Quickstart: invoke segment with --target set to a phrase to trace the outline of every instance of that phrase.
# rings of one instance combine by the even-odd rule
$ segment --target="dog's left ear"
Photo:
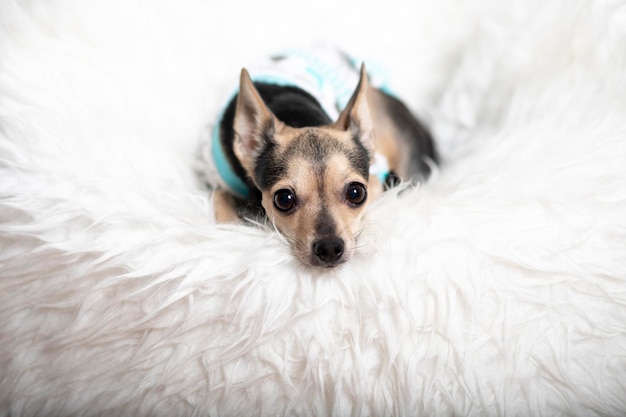
[[[240,87],[237,101],[233,127],[235,135],[233,147],[234,152],[246,171],[251,175],[253,163],[268,141],[271,141],[274,134],[278,129],[281,129],[282,123],[277,119],[266,105],[251,80],[247,69],[242,69],[240,80]]]
[[[335,126],[343,130],[350,130],[353,134],[361,143],[369,153],[370,158],[373,158],[375,149],[373,125],[367,98],[367,91],[369,88],[368,76],[365,69],[365,65],[362,63],[359,82],[353,94],[346,107],[341,113],[338,119],[335,123]]]

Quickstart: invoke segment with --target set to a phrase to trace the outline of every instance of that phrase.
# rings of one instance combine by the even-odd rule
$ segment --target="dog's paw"
[[[238,212],[236,200],[234,196],[227,192],[221,189],[216,189],[213,193],[213,199],[214,215],[216,223],[241,223],[243,222]]]

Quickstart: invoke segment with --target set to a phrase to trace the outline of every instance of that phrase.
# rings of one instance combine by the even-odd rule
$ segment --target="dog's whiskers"
[[[280,240],[284,243],[290,246],[292,246],[293,245],[295,241],[291,239],[286,235],[281,232],[276,225],[275,218],[273,215],[270,221],[272,227],[277,234]]]

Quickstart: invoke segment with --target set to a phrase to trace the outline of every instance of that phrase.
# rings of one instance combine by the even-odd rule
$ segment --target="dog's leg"
[[[213,196],[214,213],[216,222],[219,223],[241,223],[242,220],[238,213],[236,199],[229,193],[219,188],[214,191]]]
[[[370,175],[368,183],[368,198],[372,201],[378,198],[382,193],[384,189],[384,186],[376,176],[372,175]]]

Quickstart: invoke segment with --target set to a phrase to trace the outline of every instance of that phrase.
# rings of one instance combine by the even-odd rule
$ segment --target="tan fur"
[[[392,120],[384,109],[383,95],[380,91],[371,87],[367,91],[367,101],[372,119],[375,141],[374,146],[377,152],[383,155],[387,158],[391,170],[399,173],[399,160],[398,137],[403,132],[399,132]]]
[[[361,141],[372,157],[375,151],[375,131],[368,101],[368,95],[370,90],[367,73],[364,65],[362,65],[359,82],[351,99],[341,113],[338,119],[332,126],[340,130],[348,130],[359,129],[361,133]]]
[[[366,179],[357,172],[351,169],[349,164],[344,155],[336,154],[326,162],[327,167],[322,178],[317,177],[318,168],[305,159],[297,158],[290,161],[285,178],[279,181],[269,190],[262,193],[263,198],[262,203],[270,220],[285,236],[291,244],[295,255],[306,264],[314,263],[311,252],[311,247],[314,241],[319,237],[315,231],[316,223],[324,203],[328,210],[328,214],[338,226],[335,234],[345,242],[345,261],[353,255],[356,244],[356,236],[360,230],[360,224],[367,202],[359,207],[351,207],[346,201],[344,195],[346,184],[354,182],[366,183]],[[296,211],[288,215],[282,213],[273,206],[273,197],[275,192],[282,189],[288,189],[295,190],[301,205]],[[334,131],[335,137],[340,138],[349,146],[351,140],[346,132]],[[319,191],[319,181],[324,183],[323,195]],[[335,129],[325,128],[327,132]]]
[[[368,203],[382,192],[383,186],[376,177],[370,176],[369,181],[352,168],[346,156],[340,152],[325,159],[322,174],[318,163],[304,158],[295,157],[288,161],[284,176],[268,190],[262,190],[262,204],[269,219],[288,240],[296,257],[309,266],[317,264],[312,248],[313,243],[325,235],[319,229],[319,217],[329,216],[335,226],[333,235],[343,240],[345,245],[341,263],[345,262],[353,255],[356,245],[356,237],[360,231],[362,218]],[[290,127],[278,120],[267,107],[256,90],[246,70],[242,70],[239,95],[234,122],[235,137],[233,147],[235,154],[250,177],[253,178],[254,162],[263,146],[263,129],[270,129],[279,152],[287,148],[292,142],[305,133],[312,133],[321,137],[326,136],[348,148],[357,146],[352,138],[357,132],[363,146],[367,149],[371,162],[377,147],[384,151],[395,151],[389,140],[376,141],[374,122],[380,123],[381,131],[388,131],[385,119],[372,117],[370,107],[377,105],[375,92],[371,101],[367,96],[374,90],[369,88],[366,72],[362,66],[360,81],[352,98],[336,122],[329,126],[304,128],[299,129]],[[274,194],[281,189],[293,190],[297,197],[299,207],[291,213],[284,213],[274,207]],[[234,200],[218,194],[215,198],[217,219],[231,221],[237,216]],[[346,186],[354,182],[366,185],[368,197],[364,204],[354,208],[346,199]],[[327,146],[321,141],[321,146]]]
[[[237,103],[236,114],[234,121],[234,127],[235,137],[233,146],[235,154],[245,169],[249,172],[252,170],[252,164],[257,152],[260,150],[263,144],[261,140],[262,132],[266,125],[271,124],[278,133],[289,128],[277,119],[267,107],[254,86],[246,69],[243,68],[240,79],[240,89]],[[274,136],[278,139],[279,135]]]
[[[213,200],[215,220],[219,223],[238,223],[242,221],[237,211],[235,198],[229,193],[219,188],[213,193]]]

